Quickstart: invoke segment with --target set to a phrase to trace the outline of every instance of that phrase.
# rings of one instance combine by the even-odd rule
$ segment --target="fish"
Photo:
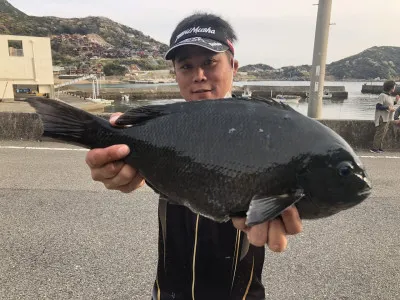
[[[141,173],[149,187],[172,203],[185,206],[193,212],[218,222],[225,222],[234,217],[245,217],[247,226],[252,226],[280,217],[283,211],[292,206],[296,207],[302,219],[319,219],[329,217],[362,203],[372,192],[372,184],[361,161],[352,148],[339,134],[320,122],[298,112],[287,104],[268,98],[245,98],[239,97],[143,106],[129,109],[117,119],[116,126],[112,126],[104,117],[92,114],[59,100],[35,97],[26,100],[35,110],[43,125],[42,137],[90,149],[106,147],[117,144],[127,144],[131,152],[122,160]]]

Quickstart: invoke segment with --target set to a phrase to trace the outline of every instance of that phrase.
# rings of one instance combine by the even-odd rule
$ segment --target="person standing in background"
[[[384,82],[383,87],[383,92],[379,95],[378,100],[375,111],[375,127],[376,129],[373,141],[372,149],[371,147],[370,151],[374,153],[379,153],[383,152],[383,142],[387,132],[389,121],[393,119],[393,115],[395,110],[393,105],[396,105],[399,100],[400,96],[398,94],[394,101],[394,97],[390,95],[395,92],[396,85],[395,81],[389,80]]]

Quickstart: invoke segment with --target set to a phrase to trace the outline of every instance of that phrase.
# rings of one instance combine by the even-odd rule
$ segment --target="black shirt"
[[[231,220],[225,223],[218,223],[194,213],[184,206],[171,203],[165,197],[160,196],[158,213],[159,221],[158,258],[157,277],[153,287],[152,300],[168,300],[172,299],[181,300],[223,300],[227,299],[238,300],[265,300],[265,291],[261,279],[266,247],[259,247],[249,244],[246,234],[234,227]]]
[[[234,227],[231,221],[224,223],[218,223],[194,213],[184,206],[172,204],[161,196],[159,202],[159,246],[157,276],[153,289],[152,299],[168,300],[173,299],[183,300],[194,299],[200,300],[225,299],[265,299],[265,294],[261,279],[262,269],[264,261],[265,247],[256,247],[248,243],[246,234]]]

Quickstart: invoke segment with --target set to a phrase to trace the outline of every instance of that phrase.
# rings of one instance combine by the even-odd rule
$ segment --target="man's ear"
[[[238,61],[235,59],[234,58],[233,69],[233,73],[235,76],[238,70],[239,66],[239,65]]]
[[[176,72],[175,63],[173,59],[172,63],[173,67],[172,71],[173,77],[174,75],[175,82],[177,82],[176,76]]]

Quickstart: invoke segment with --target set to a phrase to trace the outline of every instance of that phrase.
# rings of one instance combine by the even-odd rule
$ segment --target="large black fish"
[[[268,99],[248,99],[234,98],[145,106],[129,110],[117,120],[117,124],[130,126],[112,127],[107,120],[56,100],[40,98],[32,98],[27,100],[36,110],[44,125],[44,136],[92,149],[117,144],[127,144],[132,151],[123,161],[139,170],[151,187],[176,203],[187,206],[194,212],[220,222],[225,221],[234,216],[247,216],[247,224],[251,226],[277,217],[285,209],[295,203],[302,219],[323,218],[352,207],[366,199],[370,192],[371,186],[361,162],[347,142],[332,130],[319,122],[297,112],[288,105]]]

